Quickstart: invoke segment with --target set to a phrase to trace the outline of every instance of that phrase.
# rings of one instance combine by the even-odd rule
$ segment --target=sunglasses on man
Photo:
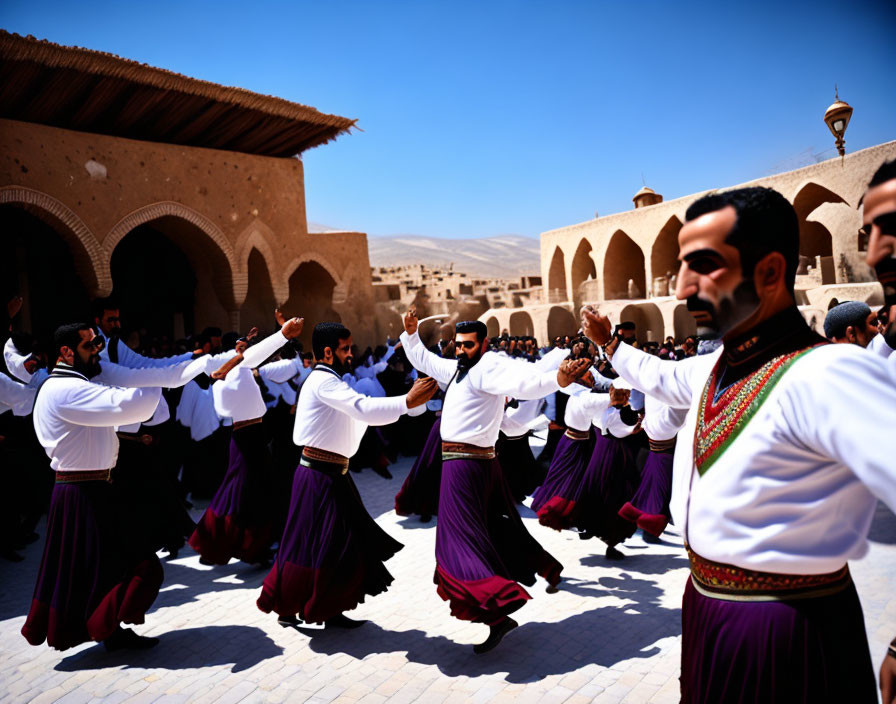
[[[455,345],[465,349],[470,350],[474,349],[479,346],[479,342],[471,340],[466,340],[464,341],[456,341]]]

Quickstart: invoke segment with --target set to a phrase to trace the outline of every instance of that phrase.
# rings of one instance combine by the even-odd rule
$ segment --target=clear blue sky
[[[833,139],[821,119],[837,81],[842,97],[856,109],[845,140],[849,152],[896,138],[896,2],[756,2],[732,3],[554,1],[550,2],[381,1],[313,2],[131,2],[2,0],[0,26],[11,31],[108,52],[203,79],[275,95],[359,120],[361,130],[304,154],[308,220],[372,234],[416,234],[441,237],[477,237],[508,233],[527,235],[631,208],[631,197],[645,182],[669,199],[713,187],[730,185],[812,162],[810,156],[833,148]]]

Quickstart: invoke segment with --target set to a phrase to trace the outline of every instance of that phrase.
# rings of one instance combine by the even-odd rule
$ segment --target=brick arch
[[[660,230],[651,247],[651,275],[652,279],[664,276],[671,272],[673,275],[677,273],[679,266],[678,256],[679,252],[678,235],[682,227],[682,223],[676,215],[672,215]],[[668,295],[674,295],[674,291],[668,291]],[[653,296],[658,295],[654,288]]]
[[[0,204],[8,204],[21,206],[27,211],[46,222],[56,230],[71,249],[76,270],[91,295],[101,296],[110,294],[112,289],[112,279],[109,264],[102,247],[91,230],[73,211],[60,201],[45,193],[34,189],[18,186],[8,186],[0,188]]]
[[[825,203],[848,203],[843,197],[827,188],[813,181],[806,181],[796,191],[791,201],[798,216],[800,235],[800,254],[813,258],[817,256],[833,256],[833,241],[832,234],[820,223],[810,220],[809,216],[820,206]]]
[[[642,249],[628,234],[621,229],[617,229],[613,234],[606,249],[604,256],[603,273],[604,297],[608,300],[629,298],[627,289],[629,279],[633,280],[642,297],[646,297],[645,264],[645,257]]]
[[[226,260],[229,270],[224,272],[220,268],[215,272],[230,284],[232,302],[227,302],[238,307],[244,302],[248,291],[248,272],[240,266],[233,246],[217,225],[200,213],[176,201],[161,201],[138,209],[125,216],[114,225],[103,240],[103,248],[108,267],[111,262],[112,253],[121,240],[136,227],[164,217],[178,218],[192,224],[213,242]]]
[[[327,258],[320,254],[312,251],[313,252],[306,252],[292,260],[287,267],[283,270],[282,282],[289,290],[289,279],[302,264],[308,262],[314,262],[323,267],[336,283],[337,287],[346,285],[348,283],[345,277],[338,275],[337,270]]]
[[[273,230],[260,220],[256,219],[238,236],[235,248],[237,260],[240,266],[240,270],[248,276],[248,267],[249,257],[254,247],[264,259],[271,281],[273,291],[277,304],[283,304],[289,296],[288,279],[282,276],[270,243],[275,237]]]

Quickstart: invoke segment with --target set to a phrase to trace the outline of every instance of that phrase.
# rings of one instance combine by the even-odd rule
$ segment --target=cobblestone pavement
[[[566,567],[560,593],[548,596],[541,581],[529,591],[534,598],[514,616],[521,624],[494,652],[476,657],[469,646],[485,636],[485,626],[455,621],[433,586],[435,523],[401,518],[392,511],[394,497],[412,463],[406,458],[393,468],[394,480],[385,481],[368,470],[355,477],[366,504],[379,523],[406,547],[387,563],[396,580],[389,592],[370,599],[349,615],[371,621],[358,630],[305,633],[278,627],[275,617],[261,613],[254,604],[266,572],[240,563],[215,568],[202,566],[188,547],[181,558],[165,564],[165,583],[153,608],[137,632],[162,638],[151,651],[107,654],[100,644],[88,644],[63,652],[28,645],[19,632],[31,598],[42,542],[29,546],[25,563],[0,565],[0,702],[71,703],[83,702],[328,702],[401,703],[508,702],[549,704],[596,702],[678,702],[678,666],[680,654],[680,601],[688,570],[679,535],[669,530],[660,543],[645,543],[638,534],[622,547],[628,558],[616,564],[604,560],[601,542],[580,540],[571,532],[557,533],[538,525],[529,509],[522,509],[527,527]],[[850,565],[863,605],[874,664],[878,668],[888,642],[896,632],[896,517],[879,503],[868,557]]]

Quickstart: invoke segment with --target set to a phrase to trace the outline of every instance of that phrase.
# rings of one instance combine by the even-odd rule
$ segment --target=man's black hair
[[[312,335],[312,349],[314,356],[317,360],[322,360],[324,356],[324,352],[325,348],[330,347],[334,354],[341,340],[347,339],[352,333],[341,323],[333,322],[323,322],[317,324],[314,329]]]
[[[487,325],[481,321],[475,320],[473,321],[461,321],[456,324],[456,333],[464,334],[471,333],[475,333],[477,337],[477,341],[482,342],[488,335]]]
[[[105,311],[110,310],[119,310],[120,308],[119,302],[111,296],[97,298],[93,301],[94,317],[101,319]]]
[[[743,275],[746,280],[752,278],[756,264],[770,252],[779,252],[784,256],[786,264],[785,275],[785,285],[792,294],[799,260],[799,227],[797,215],[791,203],[775,190],[763,187],[749,187],[708,194],[695,201],[686,211],[685,220],[689,222],[705,214],[731,206],[736,210],[737,220],[726,238],[726,242],[739,250]]]
[[[74,351],[82,341],[80,331],[85,330],[91,330],[91,326],[86,323],[73,323],[60,326],[54,333],[53,342],[53,352],[55,357],[59,358],[62,346],[67,346]]]
[[[636,324],[631,321],[623,321],[618,324],[618,329],[623,330],[636,330]]]
[[[235,348],[237,340],[241,339],[239,333],[234,331],[230,331],[222,335],[222,350],[225,351],[233,350]]]
[[[896,158],[886,161],[876,171],[869,182],[868,188],[872,188],[876,186],[896,178]]]

